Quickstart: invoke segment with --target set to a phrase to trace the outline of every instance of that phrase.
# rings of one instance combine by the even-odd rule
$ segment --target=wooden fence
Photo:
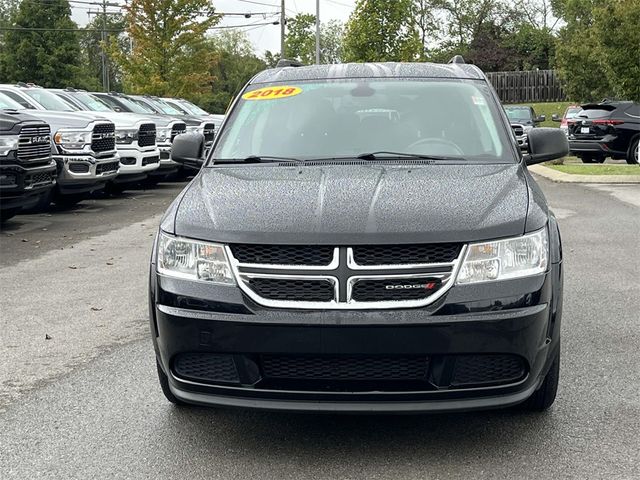
[[[567,100],[557,72],[553,70],[537,70],[535,71],[525,71],[491,72],[486,74],[496,91],[502,102],[509,103],[550,102]]]

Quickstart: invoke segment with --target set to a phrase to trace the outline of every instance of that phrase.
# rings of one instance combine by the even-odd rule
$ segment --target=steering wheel
[[[459,148],[457,144],[450,140],[438,137],[429,137],[420,139],[410,144],[407,148],[409,151],[413,151],[413,148],[428,144],[432,145],[437,144],[448,147],[454,150],[456,155],[464,155],[464,152]]]

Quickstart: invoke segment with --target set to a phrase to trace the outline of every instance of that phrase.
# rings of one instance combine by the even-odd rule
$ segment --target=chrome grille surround
[[[467,245],[462,245],[458,256],[454,261],[446,263],[396,264],[369,266],[358,266],[353,259],[352,247],[335,247],[332,261],[324,266],[319,266],[241,263],[234,256],[228,244],[225,249],[239,287],[247,296],[260,305],[275,308],[354,310],[375,309],[418,308],[432,304],[444,295],[452,287],[466,253]],[[250,281],[255,278],[266,278],[296,280],[322,280],[332,283],[334,287],[334,296],[331,301],[279,300],[264,298],[251,288]],[[353,297],[354,286],[361,280],[379,280],[383,279],[415,281],[428,277],[440,281],[440,288],[422,298],[406,300],[383,299],[379,301],[356,301]]]
[[[22,163],[32,163],[46,161],[50,159],[51,155],[51,134],[49,125],[39,125],[29,125],[24,127],[20,130],[18,147],[17,152],[17,159]]]

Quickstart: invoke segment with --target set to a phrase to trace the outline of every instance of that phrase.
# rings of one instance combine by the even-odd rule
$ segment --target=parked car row
[[[3,221],[13,216],[23,208],[44,208],[52,202],[59,204],[74,204],[94,191],[106,188],[116,192],[142,180],[153,184],[183,169],[199,169],[202,159],[196,159],[180,163],[171,160],[172,141],[180,134],[195,132],[203,135],[203,154],[212,145],[216,131],[223,119],[223,115],[211,115],[183,99],[165,99],[148,96],[130,96],[119,93],[92,93],[71,88],[61,89],[46,89],[33,85],[20,83],[15,85],[0,85],[0,215]]]

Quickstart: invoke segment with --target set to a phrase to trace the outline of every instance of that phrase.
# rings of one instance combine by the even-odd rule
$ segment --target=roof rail
[[[301,62],[295,60],[283,59],[279,59],[276,65],[276,68],[289,67],[300,67],[305,65]]]
[[[75,88],[71,87],[67,87],[63,90],[69,92],[76,92],[77,90]]]
[[[461,55],[455,55],[450,59],[448,63],[451,64],[464,64],[466,63],[464,59]]]

